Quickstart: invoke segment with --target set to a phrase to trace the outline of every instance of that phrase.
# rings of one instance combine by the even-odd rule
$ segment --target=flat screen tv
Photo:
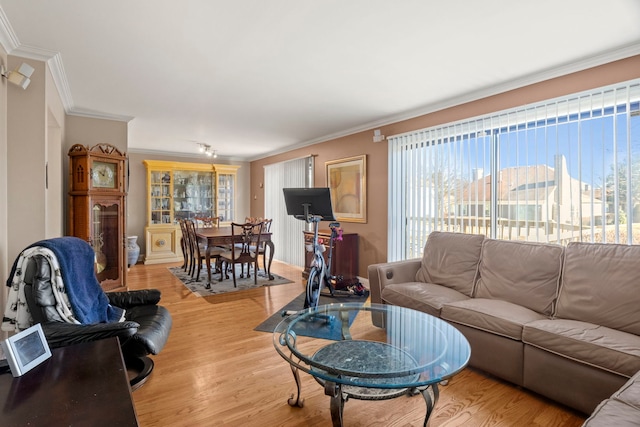
[[[320,221],[335,221],[331,201],[330,192],[329,188],[284,188],[283,191],[288,215],[291,215],[298,219],[311,222],[312,217],[321,217]]]

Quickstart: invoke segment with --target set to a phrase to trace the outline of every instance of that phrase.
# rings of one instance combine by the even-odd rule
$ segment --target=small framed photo
[[[37,324],[1,342],[2,349],[6,357],[13,376],[18,377],[23,375],[33,368],[51,357],[51,352],[40,324]]]

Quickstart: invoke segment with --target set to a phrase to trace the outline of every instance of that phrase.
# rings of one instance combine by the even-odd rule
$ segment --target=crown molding
[[[61,98],[66,114],[71,115],[92,118],[130,122],[134,117],[130,116],[113,114],[76,108],[73,101],[70,88],[60,53],[48,50],[25,45],[21,45],[13,50],[11,54],[19,57],[46,62],[51,73],[56,87]]]
[[[134,116],[120,115],[109,113],[105,113],[97,111],[88,110],[82,109],[73,108],[69,111],[67,111],[67,115],[89,118],[128,122],[134,119]]]
[[[61,99],[66,114],[85,117],[129,122],[134,117],[122,115],[118,115],[86,110],[75,108],[70,88],[63,64],[61,53],[26,45],[21,45],[2,7],[0,7],[0,44],[9,55],[40,61],[46,63],[52,75],[53,80]]]
[[[383,120],[369,124],[371,128],[378,127],[417,117],[499,94],[563,76],[582,71],[609,63],[628,58],[640,54],[640,41],[625,46],[555,67],[543,70],[502,83],[484,88],[445,100],[392,116],[388,117]]]
[[[366,131],[371,131],[377,128],[407,120],[495,95],[577,72],[634,56],[640,54],[640,41],[625,46],[551,68],[537,72],[512,80],[444,100],[370,122],[342,131],[305,141],[250,158],[249,161],[254,161],[281,154],[297,149]]]
[[[130,154],[136,154],[158,156],[164,156],[194,159],[209,159],[215,161],[205,162],[201,163],[213,163],[211,164],[219,163],[221,160],[229,162],[234,162],[247,163],[252,160],[235,156],[226,156],[220,155],[215,159],[209,157],[205,157],[200,153],[190,153],[171,151],[154,150],[135,148],[129,147],[128,152]]]
[[[2,8],[0,6],[0,44],[7,53],[9,53],[19,46],[19,42],[17,37],[11,26],[7,17]]]

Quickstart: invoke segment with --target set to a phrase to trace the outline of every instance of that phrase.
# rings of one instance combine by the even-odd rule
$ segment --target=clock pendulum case
[[[126,194],[126,155],[113,145],[102,143],[89,148],[80,144],[73,145],[69,151],[69,235],[81,238],[91,244],[96,254],[96,274],[104,291],[126,289],[126,270],[127,264],[125,210]]]

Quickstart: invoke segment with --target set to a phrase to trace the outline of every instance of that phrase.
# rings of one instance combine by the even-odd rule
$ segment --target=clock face
[[[93,162],[92,177],[93,188],[116,188],[116,164],[112,163],[102,162],[97,161]]]

